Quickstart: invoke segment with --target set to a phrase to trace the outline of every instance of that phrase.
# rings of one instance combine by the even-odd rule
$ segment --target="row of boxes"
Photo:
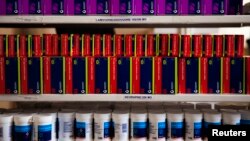
[[[210,14],[219,15],[237,15],[242,14],[243,0],[0,0],[0,15],[26,15],[30,14],[43,15],[94,15],[98,14],[105,15],[189,15],[187,14],[196,15],[212,15]]]
[[[69,34],[56,35],[46,34],[41,37],[40,35],[0,35],[0,57],[30,57],[53,56],[71,56],[76,57],[83,56],[108,57],[113,56],[122,57],[120,56],[130,57],[134,56],[139,57],[165,56],[174,57],[243,57],[244,53],[244,35],[190,35],[168,34],[159,34],[155,35],[151,34],[147,35],[114,35],[106,34],[102,35],[98,34],[93,35],[85,34],[81,35],[75,34],[67,35]]]
[[[92,94],[96,93],[109,94],[173,94],[178,93],[209,94],[228,94],[232,93],[237,94],[250,94],[250,57],[240,58],[228,58],[230,57],[218,58],[214,57],[210,58],[205,57],[199,58],[187,58],[165,57],[32,57],[8,58],[0,57],[0,94],[47,94]]]

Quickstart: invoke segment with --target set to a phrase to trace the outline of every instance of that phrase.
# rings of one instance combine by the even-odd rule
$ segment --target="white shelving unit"
[[[35,102],[51,102],[56,101],[61,102],[65,101],[66,102],[75,102],[73,101],[80,102],[138,102],[169,102],[173,101],[184,102],[250,102],[250,95],[217,95],[209,94],[205,95],[197,94],[189,94],[167,95],[136,95],[108,94],[110,95],[104,94],[98,94],[76,95],[68,94],[61,95],[51,94],[45,95],[4,95],[0,96],[0,101],[22,102],[26,102],[30,101]]]
[[[0,26],[14,26],[12,25],[20,26],[24,25],[32,27],[33,26],[52,26],[65,24],[64,25],[70,24],[77,25],[91,25],[95,24],[99,25],[120,26],[148,26],[153,27],[157,26],[164,27],[190,27],[188,26],[195,27],[231,27],[250,26],[250,16],[246,15],[238,15],[236,16],[227,15],[223,16],[0,16]]]
[[[121,27],[119,26],[126,27],[182,27],[235,27],[250,26],[250,15],[236,15],[238,16],[230,15],[225,16],[0,16],[0,27],[30,27],[57,26],[65,26],[72,25],[87,26],[96,25],[100,26]],[[23,102],[32,102],[37,101],[42,102],[65,101],[81,101],[90,102],[94,101],[101,102],[105,101],[106,102],[145,102],[143,101],[152,102],[168,102],[172,101],[187,102],[250,102],[250,95],[238,95],[226,94],[222,95],[210,94],[188,94],[166,95],[124,95],[118,94],[114,95],[100,94],[74,95],[66,95],[68,94],[61,95],[52,94],[48,95],[0,95],[0,101]]]

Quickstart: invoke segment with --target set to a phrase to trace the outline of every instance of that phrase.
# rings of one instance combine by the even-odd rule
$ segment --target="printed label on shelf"
[[[109,17],[105,18],[98,18],[97,17],[96,22],[106,23],[115,22],[113,23],[120,22],[127,22],[125,23],[134,22],[138,22],[136,23],[141,22],[147,22],[149,21],[148,18],[144,17],[131,17],[123,18],[125,17],[121,18]]]

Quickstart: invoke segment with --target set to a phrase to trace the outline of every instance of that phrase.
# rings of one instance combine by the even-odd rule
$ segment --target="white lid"
[[[239,111],[241,114],[241,119],[246,120],[250,120],[250,111],[248,110],[241,110]]]
[[[69,112],[63,111],[58,113],[58,118],[75,118],[75,113],[73,112]]]
[[[32,123],[32,115],[26,114],[16,114],[18,115],[14,115],[14,121],[15,123],[30,124],[31,121]]]
[[[166,120],[166,113],[162,110],[156,110],[154,111],[150,111],[149,115],[149,119],[152,120],[156,119],[159,120]]]
[[[221,113],[220,113],[216,111],[211,112],[213,111],[208,111],[204,113],[204,120],[207,122],[221,122],[222,117]]]
[[[0,123],[12,123],[13,121],[13,116],[9,114],[1,114],[0,117]]]
[[[200,111],[194,110],[193,111],[189,111],[185,112],[185,120],[188,121],[197,121],[198,122],[202,120],[202,113]]]
[[[231,124],[238,123],[239,123],[241,118],[241,114],[237,112],[223,112],[222,117],[224,125],[225,124],[230,124],[233,123]]]
[[[76,115],[76,120],[79,121],[89,120],[93,118],[93,113],[91,112],[77,112]]]
[[[179,121],[183,121],[184,117],[184,113],[181,111],[170,111],[172,112],[168,112],[167,115],[167,119],[170,121],[177,121],[175,122]]]
[[[39,124],[40,123],[52,123],[52,117],[53,119],[52,115],[46,114],[41,114],[33,116],[33,120],[34,122]]]

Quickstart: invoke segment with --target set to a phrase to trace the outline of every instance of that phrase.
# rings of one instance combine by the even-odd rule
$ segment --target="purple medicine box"
[[[86,15],[91,14],[90,8],[91,6],[91,1],[93,0],[69,0],[68,3],[68,15]]]
[[[0,15],[18,15],[22,13],[22,0],[0,0]]]
[[[158,0],[157,3],[157,15],[176,15],[180,14],[180,10],[181,6],[180,5],[182,1],[183,0]]]
[[[203,7],[204,13],[204,14],[209,15],[223,15],[227,14],[228,4],[228,0],[206,0],[204,3]]]
[[[227,10],[228,13],[226,14],[231,15],[241,15],[243,11],[243,0],[228,0],[228,12]]]
[[[208,2],[212,0],[181,0],[181,10],[180,8],[181,12],[180,11],[181,15],[195,15],[210,14],[208,13],[204,10],[206,8],[204,8],[206,4],[206,3],[210,3]]]
[[[111,15],[132,15],[133,13],[133,1],[137,1],[135,0],[111,0]]]
[[[65,15],[69,12],[67,11],[68,9],[68,2],[67,4],[68,0],[44,0],[44,15]]]
[[[111,0],[89,0],[91,1],[91,5],[90,14],[96,14],[100,15],[98,14],[105,15],[110,15]]]
[[[134,15],[156,15],[157,0],[135,0],[133,6],[134,4]]]
[[[45,3],[44,5],[45,0],[22,0],[22,12],[23,10],[22,14],[33,14],[40,15],[44,13],[44,9]]]

